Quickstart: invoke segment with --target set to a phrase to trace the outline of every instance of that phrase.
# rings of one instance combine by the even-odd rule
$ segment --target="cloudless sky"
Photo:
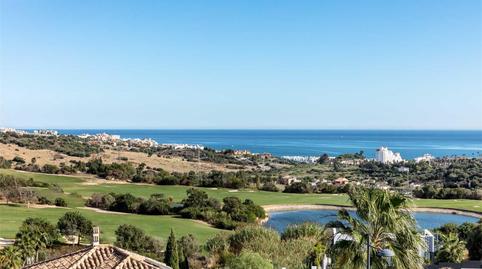
[[[325,0],[307,1],[211,1],[43,0],[0,0],[0,126],[23,128],[283,128],[482,129],[482,0],[329,1]]]

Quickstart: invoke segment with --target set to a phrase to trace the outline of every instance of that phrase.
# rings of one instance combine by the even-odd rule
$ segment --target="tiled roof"
[[[54,268],[59,269],[171,269],[171,268],[162,263],[153,260],[111,245],[99,245],[97,246],[93,246],[49,260],[27,266],[25,269],[50,269]]]

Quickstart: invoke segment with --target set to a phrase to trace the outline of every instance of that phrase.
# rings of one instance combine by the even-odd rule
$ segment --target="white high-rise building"
[[[388,163],[393,163],[402,162],[403,160],[400,154],[401,153],[397,153],[393,152],[386,147],[379,147],[381,148],[377,149],[376,156],[376,160],[385,164]]]

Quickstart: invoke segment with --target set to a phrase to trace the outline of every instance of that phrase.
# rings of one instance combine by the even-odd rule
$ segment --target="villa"
[[[37,263],[24,267],[27,269],[49,269],[53,268],[60,269],[85,269],[92,268],[115,269],[172,269],[163,263],[154,260],[114,246],[106,244],[100,244],[102,245],[90,246],[85,248],[56,258]]]

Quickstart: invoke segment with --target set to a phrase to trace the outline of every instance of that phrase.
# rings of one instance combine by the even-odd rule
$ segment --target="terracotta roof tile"
[[[25,267],[27,269],[50,269],[54,268],[59,269],[171,269],[164,264],[145,257],[116,247],[111,245],[99,245],[94,247],[90,247],[49,260],[38,263]]]

